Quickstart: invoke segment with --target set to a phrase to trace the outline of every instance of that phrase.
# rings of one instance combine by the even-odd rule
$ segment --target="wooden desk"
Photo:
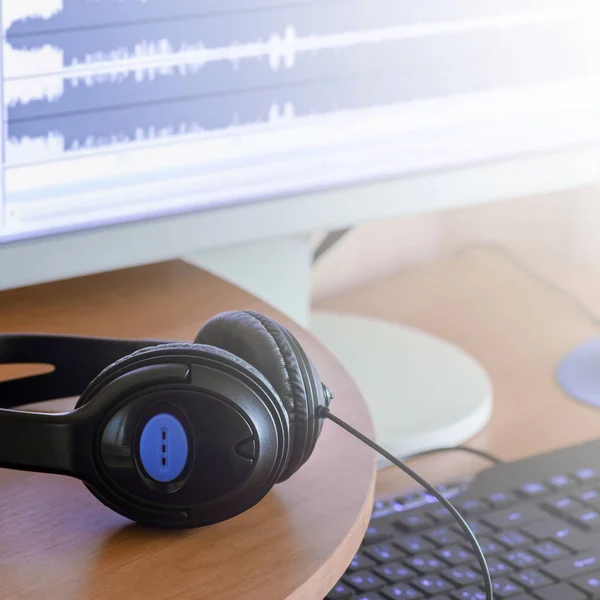
[[[350,562],[361,541],[370,516],[375,480],[375,455],[333,424],[326,423],[313,457],[291,480],[276,487],[262,503],[240,517],[219,525],[182,534],[147,530],[127,522],[98,503],[79,481],[60,477],[0,470],[0,599],[5,600],[87,600],[116,599],[240,600],[319,599],[331,589]],[[225,282],[182,263],[174,262],[0,294],[0,331],[22,331],[168,339],[191,341],[205,320],[221,310],[251,308],[282,318],[263,304]],[[308,335],[293,328],[314,359],[322,377],[336,394],[335,411],[370,433],[371,425],[367,410],[354,384],[335,360]],[[72,400],[53,404],[56,410],[73,406]]]
[[[417,327],[458,344],[478,359],[490,373],[494,387],[494,409],[491,423],[468,444],[489,451],[508,461],[600,437],[600,411],[567,398],[555,383],[554,370],[559,360],[573,347],[600,334],[598,328],[567,299],[533,279],[511,260],[494,250],[484,248],[447,256],[428,266],[406,270],[401,273],[318,303],[315,308],[372,316]],[[526,255],[519,258],[581,298],[600,315],[600,267],[580,266],[563,261],[539,259]],[[433,482],[441,482],[472,473],[488,465],[481,460],[458,452],[415,461],[413,465]],[[377,493],[384,494],[414,489],[414,483],[393,469],[386,469],[378,475]]]

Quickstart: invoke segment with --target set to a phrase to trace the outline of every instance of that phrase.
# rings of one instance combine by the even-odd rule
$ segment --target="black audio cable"
[[[322,419],[328,419],[377,452],[409,476],[440,502],[442,506],[446,508],[459,525],[467,537],[475,553],[483,575],[486,596],[486,600],[493,600],[493,585],[488,565],[484,554],[475,535],[466,521],[458,511],[436,488],[421,477],[417,473],[379,445],[339,418],[332,414],[328,407],[321,407],[319,415]]]
[[[441,453],[460,452],[468,453],[487,460],[495,465],[504,464],[504,461],[492,454],[481,450],[465,446],[453,446],[451,447],[441,447],[416,453],[403,457],[404,462]]]

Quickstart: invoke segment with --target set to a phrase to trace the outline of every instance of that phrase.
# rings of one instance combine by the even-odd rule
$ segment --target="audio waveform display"
[[[42,0],[1,0],[1,76],[3,169],[62,161],[109,152],[132,154],[152,144],[241,135],[249,128],[281,133],[281,141],[290,127],[302,127],[307,119],[328,119],[337,114],[352,114],[357,124],[373,109],[592,75],[600,70],[600,7],[595,0],[535,0],[325,0]]]

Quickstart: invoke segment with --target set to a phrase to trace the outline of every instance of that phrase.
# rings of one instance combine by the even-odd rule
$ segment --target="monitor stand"
[[[559,363],[556,373],[558,383],[569,396],[579,401],[600,408],[600,339],[594,338],[580,345],[567,354]]]
[[[308,236],[270,240],[186,256],[184,260],[228,280],[269,304],[312,332],[337,357],[354,379],[370,409],[378,441],[398,457],[436,448],[461,444],[477,434],[488,422],[492,411],[492,387],[488,375],[476,360],[454,345],[418,330],[377,320],[342,314],[311,312],[311,276],[313,249]],[[379,463],[380,469],[389,465],[382,459]]]

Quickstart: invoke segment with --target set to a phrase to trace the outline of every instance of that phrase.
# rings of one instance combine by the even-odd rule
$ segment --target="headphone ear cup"
[[[316,369],[294,336],[284,327],[262,314],[251,311],[236,311],[222,313],[209,320],[203,327],[196,338],[196,343],[207,344],[221,348],[237,356],[254,367],[265,376],[279,396],[289,416],[291,444],[291,455],[287,468],[278,481],[286,480],[301,467],[312,454],[322,427],[322,421],[318,417],[318,407],[326,404],[322,385]]]
[[[144,348],[122,358],[105,368],[88,386],[77,402],[77,408],[87,405],[109,408],[100,412],[101,418],[94,426],[94,458],[102,472],[93,483],[83,483],[101,502],[130,519],[173,527],[186,527],[214,523],[241,513],[263,498],[287,469],[291,452],[291,439],[288,413],[270,382],[254,367],[239,357],[221,348],[202,344],[169,343]],[[136,477],[140,470],[136,457],[141,446],[140,429],[153,410],[168,412],[173,410],[182,417],[180,424],[187,423],[192,451],[184,450],[189,469],[181,489],[186,490],[188,474],[191,482],[182,501],[191,507],[185,516],[169,499],[177,490],[164,493],[148,486],[146,480]],[[203,496],[197,501],[199,487],[207,489],[207,475],[215,479],[217,488],[234,479],[238,488],[228,490],[223,497]],[[173,390],[165,379],[163,368],[171,363],[184,368],[182,377],[175,382]],[[255,454],[245,480],[240,479],[240,465],[234,465],[237,455],[247,468],[250,451]],[[129,419],[120,415],[136,401],[138,405]],[[216,460],[190,460],[190,456],[210,456],[216,454]],[[213,421],[206,420],[205,408],[212,405],[209,414],[217,416]],[[113,441],[117,429],[124,441]],[[215,405],[231,404],[228,409],[215,409]],[[110,427],[113,418],[119,419],[117,427]],[[229,413],[239,413],[237,424]],[[232,424],[231,432],[221,431]],[[244,449],[251,440],[252,450]],[[213,429],[210,436],[206,432],[207,427]],[[222,469],[218,460],[226,461]],[[152,367],[159,367],[158,376]],[[158,461],[158,449],[153,454]]]

